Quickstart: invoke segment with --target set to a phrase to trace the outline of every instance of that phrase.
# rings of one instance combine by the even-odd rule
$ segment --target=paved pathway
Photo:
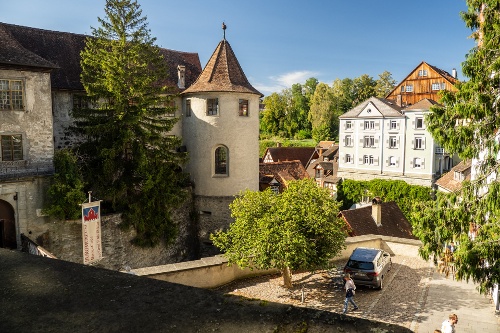
[[[433,333],[435,329],[440,329],[441,323],[446,320],[449,314],[453,313],[457,314],[459,320],[455,327],[456,333],[500,333],[500,319],[495,315],[494,306],[490,297],[479,294],[474,284],[461,281],[457,281],[450,278],[446,278],[433,270],[428,287],[426,300],[423,308],[420,313],[416,316],[416,321],[415,328],[411,327],[415,332],[422,333]]]

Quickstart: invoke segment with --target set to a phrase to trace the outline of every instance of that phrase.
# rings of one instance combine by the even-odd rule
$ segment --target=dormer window
[[[454,180],[459,181],[463,181],[465,177],[464,178],[464,173],[455,171],[454,174]]]

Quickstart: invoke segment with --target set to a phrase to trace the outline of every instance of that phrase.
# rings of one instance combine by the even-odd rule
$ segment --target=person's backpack
[[[353,288],[349,288],[346,293],[346,297],[352,297],[354,296],[354,292]]]

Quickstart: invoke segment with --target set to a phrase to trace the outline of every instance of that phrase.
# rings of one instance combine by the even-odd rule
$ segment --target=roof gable
[[[340,118],[367,118],[369,113],[368,114],[369,105],[373,105],[372,110],[375,108],[381,117],[403,117],[402,111],[401,113],[402,108],[395,104],[393,101],[385,99],[375,97],[371,97],[363,102],[359,104],[339,117]],[[366,114],[366,116],[362,115]]]
[[[315,147],[271,147],[267,148],[263,159],[264,163],[272,162],[285,161],[290,161],[299,160],[304,167],[306,167],[309,161],[315,154]]]
[[[362,110],[359,114],[358,117],[378,117],[382,116],[382,114],[373,103],[373,102],[370,101]]]

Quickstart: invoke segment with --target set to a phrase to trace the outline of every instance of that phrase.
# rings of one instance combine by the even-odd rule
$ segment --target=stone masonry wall
[[[103,259],[94,265],[103,268],[115,270],[123,269],[127,265],[133,269],[141,267],[167,264],[197,259],[199,255],[198,250],[198,239],[196,233],[197,228],[193,224],[190,217],[192,209],[192,201],[189,197],[181,208],[176,210],[173,217],[179,228],[179,233],[175,243],[167,247],[164,243],[152,248],[142,248],[135,246],[131,243],[136,234],[134,229],[123,230],[120,226],[121,218],[119,214],[103,216],[101,220]],[[33,240],[53,254],[59,259],[83,264],[82,225],[81,219],[71,221],[52,221],[46,225],[46,231]]]

